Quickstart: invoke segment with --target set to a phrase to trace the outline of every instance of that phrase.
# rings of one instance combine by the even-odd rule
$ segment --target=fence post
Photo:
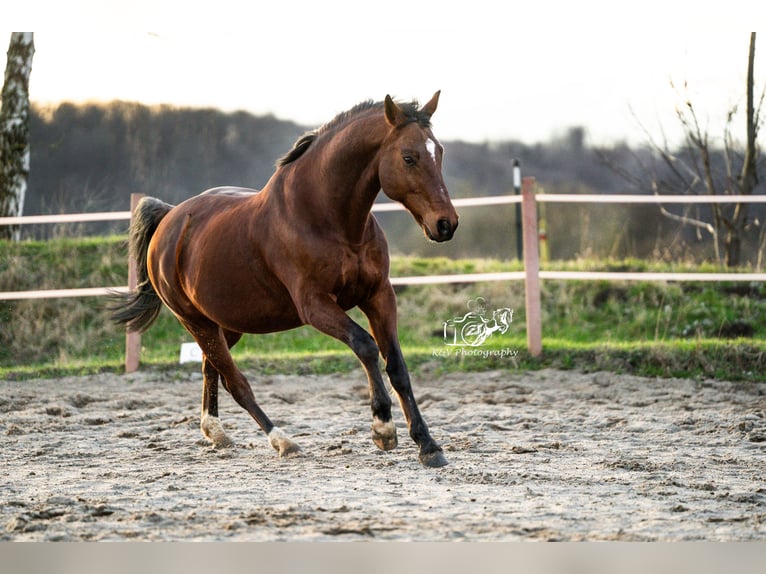
[[[126,337],[125,372],[130,373],[138,370],[140,359],[141,337],[140,333],[136,332],[127,332]],[[131,293],[137,290],[137,271],[136,262],[131,258],[129,258],[128,267],[128,288]],[[139,202],[145,195],[137,192],[130,195],[131,225],[133,221],[133,215]]]
[[[522,210],[524,267],[525,271],[525,291],[527,342],[529,354],[536,358],[542,354],[541,330],[541,301],[539,277],[539,258],[537,210],[535,195],[535,179],[531,177],[524,177],[522,181]]]
[[[516,202],[515,209],[516,246],[517,258],[519,261],[523,261],[523,250],[521,205]],[[520,164],[519,159],[514,159],[512,163],[513,181],[514,195],[520,195],[522,182]]]

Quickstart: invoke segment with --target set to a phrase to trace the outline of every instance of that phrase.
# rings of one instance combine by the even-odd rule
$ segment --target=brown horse
[[[418,444],[421,464],[435,468],[447,463],[417,407],[398,339],[396,299],[389,278],[389,254],[385,237],[370,210],[380,190],[409,210],[428,238],[439,243],[451,239],[459,221],[441,175],[443,149],[431,131],[430,120],[437,107],[439,92],[427,104],[397,103],[387,96],[384,102],[359,104],[320,128],[301,137],[277,165],[275,172],[262,191],[228,187],[211,189],[174,207],[152,198],[144,198],[138,206],[130,233],[130,250],[139,268],[139,287],[116,307],[113,319],[136,332],[149,328],[164,302],[198,343],[203,353],[202,433],[217,446],[230,444],[218,418],[217,390],[219,375],[226,389],[260,426],[281,457],[298,451],[297,445],[267,417],[257,404],[249,383],[234,362],[229,349],[246,333],[268,333],[309,325],[347,344],[362,363],[368,377],[373,418],[372,439],[378,447],[387,451],[398,445],[391,413],[391,401],[378,364],[378,354],[383,357],[390,382],[397,393],[413,440]],[[357,305],[369,319],[372,336],[345,313]]]

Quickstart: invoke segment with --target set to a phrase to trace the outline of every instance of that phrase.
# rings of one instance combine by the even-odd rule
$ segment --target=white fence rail
[[[541,202],[570,203],[625,203],[648,204],[711,204],[740,203],[766,203],[766,196],[761,195],[640,195],[606,194],[602,195],[596,194],[547,194],[541,193],[536,195],[536,201]]]
[[[124,286],[116,286],[114,287],[104,287],[65,289],[40,290],[24,291],[0,292],[0,300],[22,300],[37,299],[60,298],[73,298],[99,296],[105,296],[117,292],[128,292],[128,288]]]
[[[122,211],[118,212],[102,212],[71,214],[47,215],[22,216],[14,217],[0,217],[0,226],[62,223],[81,222],[107,221],[130,220],[131,216],[131,211]]]
[[[766,203],[766,195],[745,196],[737,195],[715,196],[659,195],[595,195],[534,193],[535,179],[529,177],[522,179],[522,195],[512,195],[458,199],[452,200],[455,207],[473,207],[516,204],[521,203],[524,253],[524,271],[402,277],[391,278],[393,285],[414,285],[525,280],[525,296],[528,348],[533,357],[542,353],[539,279],[560,280],[680,281],[723,281],[766,282],[766,273],[681,273],[571,271],[539,271],[537,203],[610,203],[661,204]],[[130,220],[132,211],[141,195],[134,193],[131,197],[131,211],[11,217],[0,217],[0,226],[82,222]],[[128,292],[135,287],[135,271],[130,269],[128,286],[0,292],[0,300],[13,300],[102,296],[117,292]],[[126,371],[138,369],[140,342],[137,334],[129,334],[126,346]],[[404,207],[397,203],[378,203],[373,206],[373,212],[403,211]]]

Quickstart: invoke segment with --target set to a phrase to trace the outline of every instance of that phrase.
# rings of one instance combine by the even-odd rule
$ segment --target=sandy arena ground
[[[179,369],[177,373],[152,371],[17,382],[0,380],[0,469],[0,541],[165,540],[325,541],[338,540],[456,541],[581,540],[699,540],[732,541],[766,540],[766,384],[650,379],[604,373],[585,374],[550,370],[529,373],[509,371],[414,377],[416,395],[434,436],[442,445],[451,464],[438,470],[420,467],[397,404],[394,414],[399,432],[399,448],[381,453],[369,439],[371,416],[362,372],[339,376],[263,376],[252,385],[262,407],[303,449],[302,457],[279,459],[256,424],[222,391],[221,416],[235,447],[215,450],[198,433],[201,375]]]

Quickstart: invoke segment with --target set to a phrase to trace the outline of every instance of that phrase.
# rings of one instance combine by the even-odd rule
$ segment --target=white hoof
[[[380,449],[385,451],[394,449],[398,445],[398,441],[394,422],[392,420],[384,422],[374,417],[371,432],[373,441]]]
[[[278,451],[280,457],[285,457],[297,454],[300,452],[299,446],[290,439],[280,428],[275,426],[272,429],[268,436],[269,442],[274,449]]]
[[[222,448],[231,446],[233,444],[225,432],[219,418],[217,417],[210,416],[206,414],[202,418],[200,424],[200,430],[205,437],[212,442],[215,447]]]

